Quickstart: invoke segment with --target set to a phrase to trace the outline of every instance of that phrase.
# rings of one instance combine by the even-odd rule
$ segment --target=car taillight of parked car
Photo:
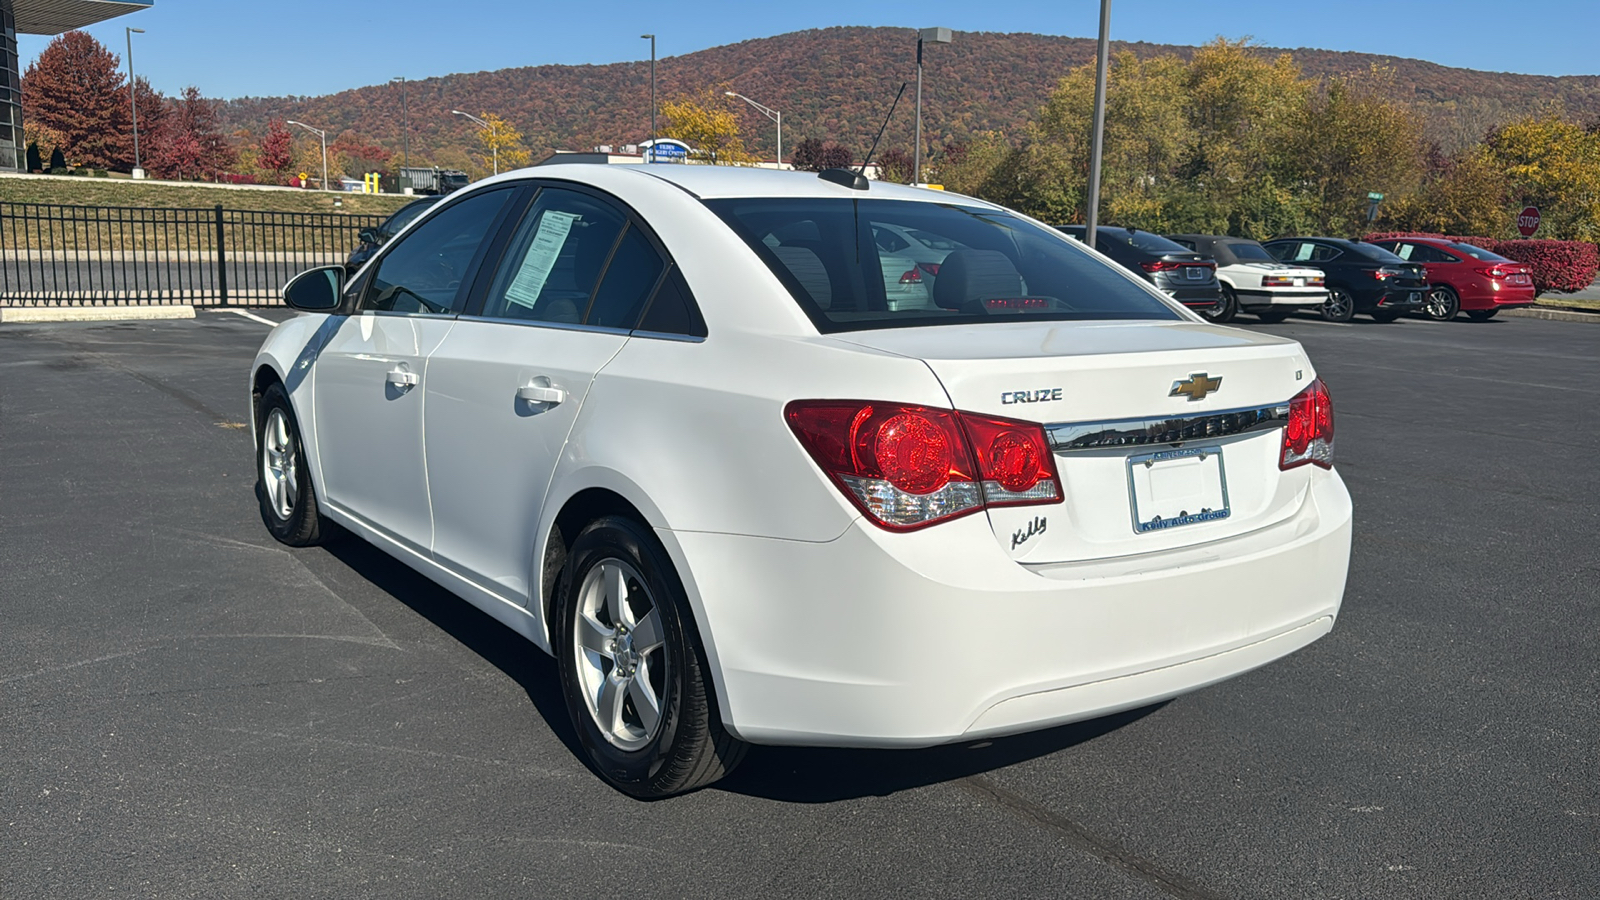
[[[939,408],[867,401],[812,400],[789,403],[784,416],[802,445],[851,502],[879,526],[896,531],[910,531],[995,506],[1057,503],[1064,495],[1043,428],[1040,424]]]
[[[1372,272],[1372,276],[1376,279],[1382,281],[1386,280],[1390,278],[1403,277],[1408,273],[1405,270],[1397,267],[1387,266],[1377,268]]]
[[[922,275],[924,272],[935,277],[939,274],[940,264],[934,263],[918,263],[915,267],[903,273],[898,282],[902,284],[922,284]]]
[[[1280,469],[1287,470],[1309,463],[1328,469],[1332,468],[1334,444],[1334,420],[1330,394],[1326,386],[1319,378],[1291,400],[1288,419],[1284,429],[1280,459]]]
[[[1486,267],[1475,268],[1474,271],[1479,274],[1490,278],[1497,279],[1506,278],[1512,273],[1498,266]]]

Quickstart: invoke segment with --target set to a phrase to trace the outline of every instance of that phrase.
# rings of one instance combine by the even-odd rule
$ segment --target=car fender
[[[304,313],[279,324],[267,335],[252,364],[248,388],[251,392],[251,433],[253,446],[257,440],[254,389],[257,376],[263,368],[271,369],[284,386],[300,429],[302,444],[314,484],[319,485],[323,482],[317,443],[316,424],[312,412],[312,397],[314,389],[314,364],[319,354],[347,318],[343,316]]]

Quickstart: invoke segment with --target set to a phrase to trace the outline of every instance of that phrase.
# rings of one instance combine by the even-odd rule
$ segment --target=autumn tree
[[[283,120],[273,119],[269,123],[267,132],[260,141],[256,162],[258,167],[272,179],[273,183],[282,184],[287,182],[294,162],[293,147],[293,137]]]
[[[1586,128],[1556,108],[1512,122],[1491,133],[1484,146],[1490,163],[1506,176],[1512,207],[1539,206],[1542,216],[1539,237],[1600,242],[1600,131]]]
[[[131,156],[131,112],[118,58],[87,33],[72,30],[54,39],[24,73],[22,88],[24,108],[28,118],[36,121],[60,140],[59,148],[70,164],[98,167],[125,167]]]
[[[833,141],[824,141],[813,136],[802,140],[795,146],[790,158],[793,168],[800,171],[813,171],[818,172],[830,168],[844,168],[853,165],[854,156],[850,148]]]
[[[170,108],[160,143],[155,147],[150,167],[158,177],[176,179],[212,179],[233,166],[237,156],[220,130],[215,102],[201,96],[196,87],[190,85]]]
[[[370,173],[388,174],[394,156],[392,152],[382,147],[364,140],[354,133],[348,131],[340,135],[330,148],[330,152],[336,150],[343,159],[342,173],[354,177],[361,177]],[[506,152],[502,150],[502,162]]]
[[[894,147],[886,150],[879,154],[876,160],[880,180],[903,184],[909,184],[914,177],[915,167],[912,155],[902,148]]]
[[[1009,148],[1004,135],[996,131],[984,131],[964,141],[946,143],[929,163],[934,179],[949,191],[970,195],[975,194],[1004,156]]]
[[[747,151],[739,130],[739,119],[719,89],[709,88],[696,95],[685,95],[661,104],[661,113],[670,123],[661,130],[661,136],[681,140],[693,148],[691,159],[719,165],[748,165],[756,163],[755,157]]]
[[[480,126],[478,133],[480,149],[478,159],[484,172],[492,171],[497,163],[500,173],[528,166],[531,161],[531,152],[524,146],[522,133],[503,118],[493,113],[485,113],[479,117],[485,122],[487,127]]]

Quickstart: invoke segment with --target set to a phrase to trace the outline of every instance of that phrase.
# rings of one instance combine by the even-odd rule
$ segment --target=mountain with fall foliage
[[[915,32],[896,28],[835,27],[751,40],[658,60],[657,77],[662,99],[723,85],[783,111],[785,152],[806,137],[835,140],[864,152],[902,81],[915,81]],[[650,136],[650,64],[646,61],[595,65],[544,65],[429,78],[407,83],[412,164],[456,165],[473,139],[473,126],[450,110],[497,113],[523,132],[536,160],[551,150],[634,143]],[[953,44],[928,48],[925,60],[924,126],[930,148],[986,130],[1014,134],[1031,119],[1062,75],[1093,60],[1096,43],[1090,39],[1015,33],[960,32]],[[1412,105],[1425,120],[1427,135],[1448,151],[1480,140],[1491,127],[1555,102],[1584,120],[1600,119],[1600,76],[1535,76],[1446,67],[1417,59],[1311,49],[1282,50],[1262,47],[1253,50],[1268,57],[1288,52],[1308,76],[1340,76],[1384,66],[1393,72],[1394,98]],[[402,144],[401,87],[381,84],[318,97],[241,98],[224,103],[222,115],[226,129],[263,135],[272,119],[299,119],[399,151]],[[776,134],[771,122],[735,100],[739,107],[747,146],[760,156],[773,153]],[[913,124],[909,89],[885,136],[883,147],[911,146]],[[1171,54],[1188,58],[1194,47],[1116,42],[1112,51],[1129,50],[1142,57]]]

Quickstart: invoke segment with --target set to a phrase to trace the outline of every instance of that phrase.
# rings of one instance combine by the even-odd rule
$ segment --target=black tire
[[[1321,307],[1322,318],[1326,321],[1338,323],[1348,323],[1353,317],[1355,309],[1354,299],[1347,290],[1339,287],[1329,287],[1329,298]]]
[[[1236,295],[1232,289],[1226,285],[1219,285],[1219,302],[1213,307],[1199,311],[1204,318],[1213,323],[1222,324],[1232,321],[1238,312],[1238,303]]]
[[[1375,309],[1369,313],[1372,319],[1376,322],[1386,324],[1397,321],[1401,314],[1399,311],[1391,310]]]
[[[1264,307],[1256,310],[1255,314],[1262,323],[1275,324],[1285,321],[1294,311],[1293,307],[1276,306],[1278,307]]]
[[[1486,322],[1493,318],[1497,313],[1498,309],[1487,309],[1485,310],[1468,310],[1467,314],[1470,320],[1474,322]]]
[[[1421,311],[1427,318],[1437,321],[1449,321],[1455,318],[1460,309],[1460,302],[1459,297],[1453,289],[1446,285],[1435,285],[1430,288],[1427,299]]]
[[[656,799],[689,792],[721,779],[739,764],[749,746],[723,729],[709,681],[708,667],[684,590],[669,557],[650,530],[627,518],[608,515],[588,525],[574,540],[560,579],[554,638],[563,691],[572,722],[594,772],[619,790],[639,799]],[[590,683],[611,684],[620,664],[630,675],[615,684],[631,684],[632,675],[643,671],[660,713],[654,725],[637,725],[638,746],[622,746],[615,727],[608,736],[597,720],[601,714],[590,707]],[[580,615],[599,620],[598,610],[584,612],[593,601],[591,575],[604,581],[608,573],[616,573],[626,595],[620,600],[636,618],[633,631],[614,622],[596,621],[614,635],[628,635],[627,651],[620,651],[616,638],[608,645],[611,658],[578,648]],[[643,723],[632,687],[617,687],[614,723],[629,717]],[[645,620],[654,615],[660,643],[634,653],[632,638],[647,631]],[[592,699],[597,709],[607,695],[601,687]],[[631,662],[618,663],[622,652],[628,652]]]
[[[290,546],[302,547],[322,544],[333,529],[321,514],[293,409],[282,386],[274,383],[263,394],[256,409],[256,490],[264,523],[271,534],[280,542]]]

